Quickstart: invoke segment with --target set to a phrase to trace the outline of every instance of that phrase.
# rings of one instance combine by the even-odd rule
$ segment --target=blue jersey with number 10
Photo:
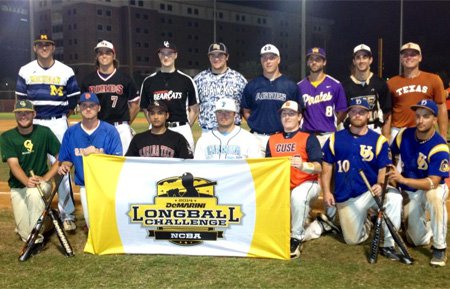
[[[335,188],[334,196],[336,202],[343,202],[351,198],[357,197],[368,191],[367,187],[359,174],[359,170],[363,170],[370,184],[372,185],[377,183],[378,171],[391,163],[388,153],[388,143],[385,137],[369,129],[365,135],[359,136],[354,135],[347,129],[332,134],[323,147],[324,158],[323,159],[325,163],[334,164]]]

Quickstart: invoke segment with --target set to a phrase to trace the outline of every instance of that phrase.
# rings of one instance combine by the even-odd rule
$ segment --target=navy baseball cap
[[[99,104],[99,100],[95,93],[88,92],[84,92],[80,97],[79,103],[88,102],[92,102],[98,104]]]
[[[419,108],[427,109],[428,110],[432,112],[434,116],[437,116],[438,114],[438,108],[435,102],[431,100],[425,99],[424,99],[420,101],[415,105],[411,106],[411,109],[415,111],[416,110]]]
[[[177,53],[177,49],[176,46],[172,43],[168,41],[163,41],[160,45],[157,52],[159,53],[162,49],[169,49],[173,50],[173,52]]]
[[[350,101],[349,105],[347,110],[349,111],[351,108],[356,107],[360,107],[369,111],[370,109],[369,103],[368,102],[366,98],[352,98]]]
[[[52,39],[50,35],[46,34],[41,34],[37,36],[34,41],[34,44],[41,43],[51,43],[53,46],[55,43]]]
[[[318,47],[313,47],[308,50],[306,56],[307,58],[311,56],[312,55],[316,55],[322,57],[324,59],[326,59],[326,54],[325,49]]]
[[[228,50],[224,43],[218,42],[217,43],[213,43],[209,46],[208,51],[208,55],[212,53],[223,53],[228,55]]]

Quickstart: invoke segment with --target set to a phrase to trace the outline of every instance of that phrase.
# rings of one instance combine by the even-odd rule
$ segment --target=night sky
[[[378,38],[383,38],[383,60],[384,64],[383,77],[391,77],[398,74],[399,61],[400,9],[400,0],[384,1],[342,1],[306,0],[307,12],[305,14],[334,20],[335,24],[332,28],[331,42],[327,44],[327,72],[340,79],[348,75],[351,61],[353,47],[361,43],[366,43],[371,47],[375,57],[372,70],[376,72],[378,68],[377,63],[378,50],[377,46]],[[423,58],[421,69],[437,73],[443,71],[450,72],[450,1],[422,1],[404,0],[403,43],[411,41],[419,44],[422,49]],[[294,0],[288,1],[279,0],[275,1],[232,1],[236,4],[243,4],[261,8],[265,7],[273,9],[284,10],[301,6],[300,0]]]

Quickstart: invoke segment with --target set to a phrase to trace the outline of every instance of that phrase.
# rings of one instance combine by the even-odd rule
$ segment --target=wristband
[[[312,174],[315,172],[315,167],[313,163],[309,162],[303,162],[301,168],[300,168],[303,172],[307,173]]]
[[[430,190],[436,189],[435,188],[433,181],[432,182],[431,178],[428,177],[426,178],[430,184]]]

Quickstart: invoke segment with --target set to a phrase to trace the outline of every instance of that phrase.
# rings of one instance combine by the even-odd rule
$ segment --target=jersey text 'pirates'
[[[445,178],[449,177],[448,165],[449,159],[449,149],[445,140],[436,132],[434,134],[429,140],[421,141],[415,137],[416,128],[407,128],[400,131],[391,145],[391,150],[393,155],[401,154],[402,168],[402,175],[407,178],[422,179],[431,176],[437,176],[441,177],[441,184],[445,183]],[[400,183],[400,187],[406,190],[413,191],[417,190]]]
[[[347,129],[333,133],[323,147],[323,161],[329,164],[334,164],[335,188],[334,196],[337,203],[343,202],[351,198],[357,197],[369,190],[359,174],[359,170],[363,170],[370,184],[377,184],[378,171],[391,163],[388,154],[388,143],[385,137],[369,129],[365,135],[359,136],[354,135]]]
[[[163,101],[167,104],[169,112],[169,117],[168,122],[188,122],[187,110],[187,106],[191,106],[199,103],[196,85],[191,77],[178,70],[174,72],[170,73],[157,72],[145,78],[141,87],[141,108],[147,109],[150,103],[154,101]]]
[[[117,122],[130,121],[129,107],[127,103],[139,100],[139,93],[133,80],[126,74],[119,70],[115,69],[113,73],[109,75],[104,75],[97,71],[90,74],[86,77],[82,83],[81,88],[83,92],[88,92],[95,93],[99,98],[101,109],[98,115],[98,118],[111,124]]]

